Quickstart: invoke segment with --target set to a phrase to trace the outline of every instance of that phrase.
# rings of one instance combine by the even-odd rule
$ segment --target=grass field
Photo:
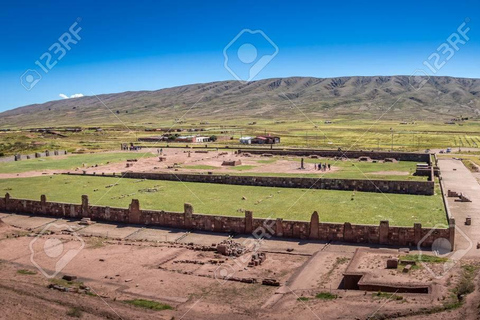
[[[254,212],[254,217],[279,217],[292,220],[309,220],[313,211],[319,211],[320,221],[341,223],[346,222],[377,225],[380,220],[390,220],[390,225],[411,226],[418,221],[427,228],[439,223],[445,223],[446,219],[441,195],[423,196],[356,192],[352,199],[353,193],[348,191],[314,190],[226,185],[217,184],[188,183],[164,181],[124,179],[98,177],[62,176],[4,179],[0,181],[0,192],[4,193],[9,192],[13,198],[40,199],[40,194],[45,194],[48,201],[80,203],[82,193],[89,195],[90,205],[106,205],[116,207],[127,207],[132,198],[139,199],[141,208],[174,211],[183,211],[183,202],[191,203],[197,213],[239,216],[244,216],[243,210],[250,210]],[[144,192],[149,188],[156,188],[159,192]],[[119,184],[107,189],[107,185]]]
[[[111,163],[125,161],[129,159],[137,157],[140,154],[132,153],[99,153],[95,154],[85,154],[61,156],[57,156],[38,158],[33,159],[0,163],[0,173],[14,173],[31,171],[52,169],[63,170],[73,169],[79,167],[105,164],[109,161]],[[145,157],[154,156],[153,154],[147,154],[141,153],[141,156]]]
[[[324,119],[314,118],[309,120],[302,118],[297,120],[289,119],[274,119],[264,120],[254,119],[212,120],[205,124],[200,124],[201,120],[185,119],[187,123],[175,124],[167,120],[144,124],[132,124],[129,130],[119,124],[104,124],[102,133],[94,130],[86,130],[76,133],[65,133],[67,137],[63,138],[41,133],[13,131],[0,133],[0,152],[9,155],[18,152],[22,153],[57,149],[98,151],[105,150],[118,150],[120,142],[135,142],[137,138],[157,135],[161,133],[144,132],[144,128],[170,128],[174,130],[179,129],[201,128],[206,130],[203,134],[216,135],[220,138],[215,144],[209,142],[209,146],[219,146],[242,147],[237,143],[240,136],[253,136],[268,133],[281,136],[281,146],[291,146],[330,149],[338,148],[357,150],[361,149],[366,150],[378,149],[385,150],[409,151],[422,150],[430,148],[453,148],[476,147],[480,146],[480,120],[470,120],[452,125],[437,121],[418,121],[405,124],[385,118],[379,121],[371,120],[357,120],[345,118],[329,119],[333,123],[325,124]],[[172,146],[185,146],[185,143],[168,143]],[[166,143],[158,143],[158,147],[165,147]],[[257,123],[251,125],[252,121]]]

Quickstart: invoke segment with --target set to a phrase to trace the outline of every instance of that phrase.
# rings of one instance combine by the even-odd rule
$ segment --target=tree
[[[211,135],[213,136],[210,136],[209,140],[212,142],[215,142],[217,140],[217,136],[215,135]]]

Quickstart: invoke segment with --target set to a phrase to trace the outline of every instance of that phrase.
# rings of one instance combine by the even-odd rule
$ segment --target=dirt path
[[[455,249],[458,253],[462,250],[468,251],[463,255],[466,259],[471,257],[480,258],[480,250],[475,249],[477,242],[480,241],[480,220],[477,215],[480,211],[480,186],[473,174],[465,167],[461,161],[450,159],[439,159],[438,164],[441,170],[443,182],[447,190],[451,190],[460,193],[466,194],[473,202],[461,202],[455,201],[455,198],[447,198],[448,205],[453,216],[455,218],[457,230],[455,240]],[[467,216],[472,216],[472,225],[467,227],[464,223]]]

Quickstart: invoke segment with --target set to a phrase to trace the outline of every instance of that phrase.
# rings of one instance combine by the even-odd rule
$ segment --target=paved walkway
[[[471,249],[466,253],[465,258],[480,257],[480,250],[475,249],[477,242],[480,241],[480,185],[474,176],[463,164],[460,160],[446,159],[439,159],[438,164],[440,168],[445,188],[445,193],[449,189],[456,192],[466,194],[473,202],[458,202],[453,198],[447,198],[448,205],[452,214],[456,221],[457,231],[456,229],[455,251],[467,250],[471,243]],[[472,220],[472,226],[465,226],[465,220],[467,216],[471,216]]]

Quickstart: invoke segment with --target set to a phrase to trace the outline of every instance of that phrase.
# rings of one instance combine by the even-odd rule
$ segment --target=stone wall
[[[336,190],[370,192],[392,193],[420,195],[434,195],[434,181],[428,181],[375,180],[348,179],[339,179],[288,177],[248,176],[204,174],[168,173],[138,172],[125,172],[121,174],[125,178],[178,181],[188,182],[211,183],[237,185],[276,187]]]
[[[20,161],[22,160],[38,158],[52,156],[67,155],[67,151],[65,150],[57,150],[51,151],[47,150],[44,152],[36,152],[33,154],[24,154],[26,155],[19,154],[13,155],[15,156],[0,157],[0,162]]]
[[[312,214],[310,222],[285,220],[281,218],[273,219],[254,218],[252,211],[246,211],[244,217],[223,216],[200,214],[195,214],[193,208],[190,204],[184,204],[184,212],[172,212],[140,209],[140,202],[134,199],[128,208],[118,208],[99,206],[90,206],[86,195],[82,196],[81,204],[75,204],[52,202],[47,202],[46,196],[42,195],[40,201],[11,198],[7,192],[4,198],[0,198],[0,211],[8,212],[71,218],[78,218],[87,217],[93,220],[167,227],[206,231],[227,233],[250,234],[257,238],[273,236],[288,238],[331,241],[339,241],[351,243],[364,243],[399,246],[417,246],[420,242],[423,247],[430,247],[435,239],[442,238],[453,240],[455,233],[455,221],[451,218],[449,228],[441,229],[422,228],[421,224],[416,223],[413,227],[399,227],[389,226],[389,221],[381,221],[379,225],[355,225],[347,222],[342,224],[321,222],[321,216],[316,211]]]
[[[424,162],[431,164],[430,154],[426,153],[393,152],[363,151],[348,151],[326,150],[304,149],[292,150],[294,149],[286,149],[282,150],[274,149],[265,149],[243,148],[238,150],[239,153],[262,154],[266,153],[275,155],[296,156],[305,156],[317,155],[321,157],[333,158],[334,157],[345,157],[351,159],[356,159],[363,156],[368,157],[374,160],[383,160],[386,158],[393,158],[399,161],[407,161]]]

